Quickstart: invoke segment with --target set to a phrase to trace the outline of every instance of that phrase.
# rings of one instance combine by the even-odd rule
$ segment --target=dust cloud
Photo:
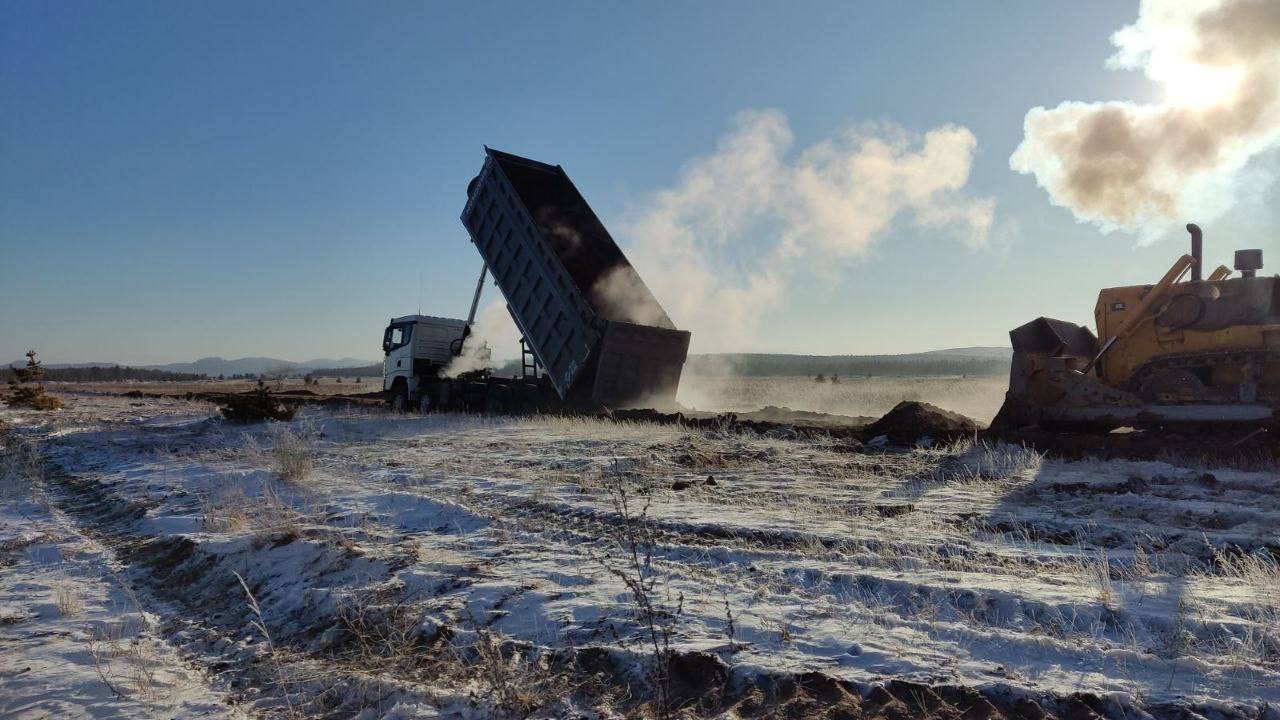
[[[741,112],[714,152],[686,163],[673,186],[653,194],[630,213],[619,234],[628,241],[627,255],[679,328],[692,331],[695,351],[740,350],[759,344],[764,313],[781,302],[802,271],[833,279],[839,263],[862,258],[894,222],[905,220],[917,226],[944,231],[973,246],[984,245],[993,221],[995,200],[965,195],[976,139],[967,128],[947,124],[920,135],[889,123],[856,126],[797,152],[787,117],[777,109]]]
[[[1136,22],[1111,36],[1117,52],[1108,60],[1109,68],[1139,70],[1166,88],[1164,102],[1144,105],[1126,101],[1065,102],[1052,109],[1034,107],[1024,118],[1024,139],[1009,160],[1012,170],[1034,176],[1054,204],[1070,209],[1080,221],[1094,223],[1104,231],[1123,229],[1149,241],[1188,219],[1208,221],[1228,210],[1249,185],[1271,182],[1269,176],[1244,171],[1250,159],[1277,146],[1280,136],[1280,3],[1275,0],[1143,0]]]
[[[631,265],[621,264],[610,269],[597,281],[592,289],[593,304],[608,318],[633,323],[670,329],[676,329],[672,321]]]
[[[682,377],[677,399],[679,404],[688,408],[714,412],[750,412],[769,406],[784,407],[794,410],[855,417],[880,417],[898,403],[907,400],[927,402],[986,423],[994,417],[1003,401],[1008,381],[1007,376],[940,377],[842,377],[839,383],[817,383],[810,377],[741,377],[729,369],[724,375],[704,376],[686,374]]]

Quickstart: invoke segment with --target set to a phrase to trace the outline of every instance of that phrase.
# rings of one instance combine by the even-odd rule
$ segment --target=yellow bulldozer
[[[1280,276],[1258,277],[1263,255],[1259,248],[1235,251],[1235,273],[1224,265],[1202,278],[1203,238],[1200,228],[1190,223],[1191,254],[1181,256],[1155,285],[1108,288],[1100,292],[1095,311],[1097,334],[1073,323],[1041,317],[1009,332],[1013,351],[1010,382],[1004,405],[991,424],[996,431],[1037,426],[1043,430],[1108,431],[1121,427],[1145,429],[1210,425],[1270,427],[1275,423],[1280,402]]]

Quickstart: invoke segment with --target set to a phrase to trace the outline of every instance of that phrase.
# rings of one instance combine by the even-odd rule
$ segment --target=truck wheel
[[[409,405],[407,388],[405,384],[397,383],[390,391],[388,398],[388,405],[391,411],[399,413],[407,411]]]

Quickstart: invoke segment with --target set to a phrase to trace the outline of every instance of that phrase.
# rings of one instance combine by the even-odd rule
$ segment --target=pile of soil
[[[262,422],[270,420],[279,421],[287,421],[293,418],[299,407],[298,403],[281,399],[264,390],[225,396],[220,402],[219,411],[228,422],[244,424]]]
[[[927,438],[937,442],[949,442],[966,436],[971,437],[979,430],[975,421],[967,417],[927,403],[912,401],[903,401],[878,420],[864,428],[863,432],[869,439],[885,435],[892,444],[915,444]]]

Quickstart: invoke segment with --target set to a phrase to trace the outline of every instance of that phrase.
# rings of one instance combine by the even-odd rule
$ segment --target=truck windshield
[[[385,330],[383,346],[384,352],[389,352],[405,345],[410,341],[412,333],[412,323],[400,323],[398,324],[392,324]]]

